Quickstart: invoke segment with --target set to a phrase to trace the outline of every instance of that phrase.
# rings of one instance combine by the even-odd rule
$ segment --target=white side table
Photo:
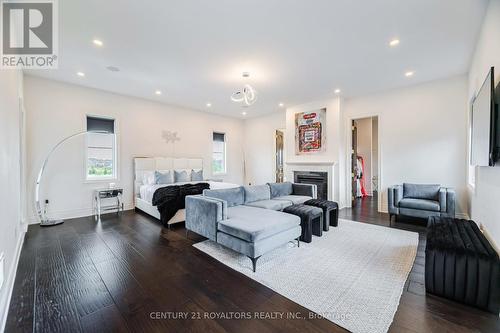
[[[97,221],[101,221],[101,213],[109,211],[116,211],[118,215],[118,213],[123,212],[124,208],[124,205],[122,200],[123,190],[122,188],[115,188],[111,189],[107,188],[108,189],[98,189],[94,190],[93,197],[93,205],[94,217]],[[115,204],[102,205],[102,200],[105,199],[113,199],[113,198],[117,199]]]

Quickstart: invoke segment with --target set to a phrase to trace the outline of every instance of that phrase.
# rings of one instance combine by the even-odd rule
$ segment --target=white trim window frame
[[[227,175],[227,134],[223,132],[217,131],[213,131],[212,136],[212,175]],[[220,136],[222,136],[224,140],[216,140],[216,135]],[[221,161],[221,165],[219,166],[216,165],[217,161]],[[223,158],[215,158],[216,154],[221,156]]]
[[[86,122],[88,117],[97,118],[105,120],[114,120],[114,133],[110,134],[98,133],[87,133],[85,136],[84,181],[86,183],[94,183],[116,181],[119,179],[118,172],[118,160],[119,162],[118,153],[117,119],[116,118],[99,115],[86,115],[85,120]],[[94,149],[95,154],[98,154],[98,150],[111,150],[111,174],[107,175],[93,175],[89,174],[89,149]],[[99,141],[104,141],[107,139],[97,139],[100,136],[110,136],[111,140],[110,145],[103,144],[103,146],[99,146]],[[92,139],[92,136],[96,136],[96,141]],[[85,128],[87,128],[87,124],[85,124]],[[94,144],[94,146],[90,146],[90,144]],[[92,140],[95,142],[89,142]]]

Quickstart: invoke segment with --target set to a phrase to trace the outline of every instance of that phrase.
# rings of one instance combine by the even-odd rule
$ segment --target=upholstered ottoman
[[[335,202],[319,199],[312,199],[304,202],[305,205],[317,207],[323,209],[323,230],[328,231],[330,226],[338,227],[338,204]]]
[[[500,263],[498,255],[473,221],[450,218],[430,217],[428,221],[427,232],[427,239],[425,253],[425,284],[427,292],[476,307],[493,313],[498,314],[500,306]]]
[[[294,205],[285,208],[283,212],[298,216],[301,220],[301,225],[302,231],[301,235],[300,240],[309,244],[312,240],[312,235],[318,236],[322,236],[323,224],[323,210],[319,208],[302,204]]]

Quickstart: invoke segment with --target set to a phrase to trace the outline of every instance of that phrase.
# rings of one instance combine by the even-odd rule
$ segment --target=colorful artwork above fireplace
[[[315,153],[323,151],[325,144],[325,134],[326,130],[325,126],[326,116],[326,108],[311,112],[303,112],[295,114],[295,150],[297,155],[304,154]]]

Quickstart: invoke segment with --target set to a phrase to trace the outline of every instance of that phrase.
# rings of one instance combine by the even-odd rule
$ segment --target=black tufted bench
[[[300,240],[309,244],[312,240],[312,235],[318,236],[322,236],[323,224],[323,213],[322,209],[315,207],[302,204],[294,205],[285,208],[283,212],[295,215],[300,217],[302,230]]]
[[[323,230],[328,232],[329,226],[338,227],[338,204],[335,202],[326,200],[318,199],[312,199],[303,203],[306,205],[317,207],[323,209]]]
[[[500,263],[498,255],[473,221],[459,219],[435,217],[429,217],[427,231],[427,239],[425,253],[425,284],[427,292],[463,303],[497,314],[499,313],[500,303]]]

